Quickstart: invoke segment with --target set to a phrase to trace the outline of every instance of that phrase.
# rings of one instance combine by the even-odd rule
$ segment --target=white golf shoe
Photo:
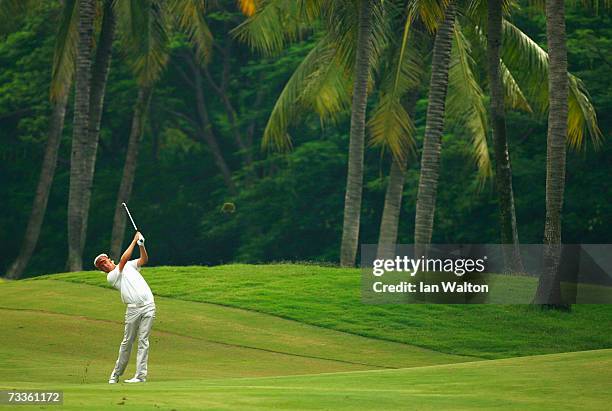
[[[135,377],[123,381],[126,383],[142,383],[146,382],[146,380]]]
[[[118,379],[116,378],[110,378],[108,382],[110,384],[114,384],[118,383]]]

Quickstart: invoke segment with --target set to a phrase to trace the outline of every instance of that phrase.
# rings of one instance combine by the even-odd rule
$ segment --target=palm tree
[[[338,58],[352,43],[332,29],[325,29],[324,34],[294,72],[277,100],[264,131],[263,145],[285,150],[292,147],[288,129],[304,112],[313,111],[324,121],[335,121],[338,115],[349,107],[350,96],[346,80],[350,65],[342,58]],[[419,31],[410,30],[415,16],[432,32],[444,15],[444,2],[434,7],[429,3],[426,8],[419,2],[410,2],[403,17],[404,30],[401,42],[391,55],[379,59],[378,71],[382,73],[378,102],[369,121],[371,144],[388,148],[397,162],[402,165],[415,144],[412,138],[412,121],[399,101],[410,88],[418,71],[411,59],[422,63],[424,58],[406,58],[416,47],[407,47],[407,40]],[[481,21],[474,22],[472,14],[481,16],[487,2],[477,2],[461,16],[467,20],[467,31],[461,28],[457,20],[453,26],[452,48],[448,72],[448,92],[445,115],[469,132],[472,139],[473,151],[481,180],[492,175],[486,137],[488,128],[483,92],[479,85],[472,54],[483,57],[487,46],[486,37],[480,31]],[[529,101],[542,111],[546,109],[547,91],[541,87],[542,80],[547,78],[547,57],[541,48],[513,25],[504,20],[502,57],[500,72],[506,101],[510,108],[532,112]],[[326,16],[325,22],[336,22],[329,11],[317,14],[315,5],[328,4],[323,1],[306,3],[269,0],[255,14],[236,30],[237,34],[253,47],[268,54],[281,49],[285,42],[296,38],[296,27],[286,22],[309,22],[318,15]],[[570,143],[580,144],[585,129],[597,135],[595,113],[579,80],[570,75],[572,91]],[[382,229],[389,243],[395,241],[398,219],[385,217]],[[394,198],[402,191],[403,178],[392,178],[387,190],[395,193]],[[378,33],[374,37],[375,43],[383,47],[394,42],[379,41]],[[300,4],[311,6],[308,14]],[[373,28],[375,32],[380,29],[378,20]],[[397,33],[398,29],[390,29],[390,33]],[[399,176],[395,167],[394,177]],[[340,0],[333,5],[342,5]]]
[[[531,105],[535,106],[541,113],[548,109],[548,89],[541,86],[548,82],[548,56],[537,44],[510,22],[502,20],[503,41],[499,71],[504,91],[504,98],[512,108],[532,112]],[[491,173],[488,169],[488,150],[485,137],[487,128],[486,113],[480,95],[481,91],[466,61],[470,59],[470,46],[456,20],[454,31],[454,42],[452,52],[457,55],[452,58],[449,74],[449,89],[446,104],[446,114],[452,117],[459,117],[474,138],[474,152],[482,177],[487,177]],[[566,73],[570,80],[570,125],[568,142],[571,146],[579,147],[583,142],[586,129],[597,144],[600,136],[595,113],[582,82],[571,74]],[[478,22],[468,19],[470,26],[471,46],[487,50],[486,36],[481,34]],[[430,215],[431,220],[427,221],[425,234],[430,234],[420,239],[417,235],[418,227],[415,226],[415,243],[426,240],[425,245],[431,240],[431,228],[434,216]],[[487,2],[477,2],[475,9],[486,7]],[[457,92],[463,88],[471,88],[472,91]],[[419,213],[419,198],[417,198],[417,216]],[[461,77],[463,81],[456,81],[455,76]],[[469,9],[464,15],[471,14]],[[514,239],[519,237],[513,233]],[[517,256],[514,261],[520,261]]]
[[[392,258],[396,253],[395,247],[398,235],[399,220],[407,162],[394,157],[391,162],[384,203],[379,232],[379,237],[377,251],[377,258]],[[413,90],[407,98],[404,109],[412,117],[418,96],[418,90]]]
[[[367,87],[370,69],[372,18],[371,19],[372,7],[371,0],[361,0],[359,4],[359,27],[358,31],[352,104],[348,162],[348,168],[345,199],[343,227],[340,256],[340,265],[345,266],[353,266],[356,258],[358,243],[363,185],[363,173],[365,134],[366,106],[367,102]]]
[[[378,0],[342,1],[319,0],[311,1],[300,0],[293,2],[270,0],[256,10],[252,16],[234,30],[236,35],[254,48],[269,54],[281,50],[286,41],[295,40],[306,28],[307,23],[312,23],[320,18],[324,26],[323,35],[289,80],[274,108],[264,134],[263,145],[275,144],[276,148],[283,149],[291,147],[287,129],[289,125],[297,116],[301,104],[312,108],[322,117],[333,118],[342,108],[351,107],[351,122],[349,143],[348,166],[340,260],[341,264],[347,266],[354,265],[357,252],[363,183],[363,172],[367,94],[371,67],[380,49],[383,3]],[[352,105],[347,102],[347,93],[339,90],[347,84],[347,77],[352,80]],[[309,87],[303,88],[309,75],[317,72],[317,78],[309,82]],[[323,95],[316,93],[324,89],[331,92]],[[244,0],[243,7],[250,2]],[[331,83],[334,87],[326,88]]]
[[[412,120],[423,76],[424,58],[421,49],[425,42],[420,39],[420,30],[414,30],[410,10],[402,16],[404,27],[402,39],[397,48],[390,47],[391,56],[387,57],[389,63],[381,70],[384,74],[380,84],[380,94],[378,103],[368,123],[370,130],[372,145],[388,148],[392,156],[379,232],[377,258],[392,258],[396,252],[395,247],[398,235],[399,221],[405,176],[408,160],[408,156],[412,157],[415,153],[414,126]]]
[[[71,87],[73,71],[66,66],[74,62],[75,40],[74,32],[71,28],[76,22],[76,10],[69,1],[63,7],[56,41],[52,74],[52,83],[50,89],[50,99],[52,108],[43,161],[35,194],[26,229],[19,254],[6,272],[6,278],[17,279],[21,277],[37,244],[46,211],[48,199],[57,163],[57,159],[63,128],[69,93]],[[0,5],[4,7],[0,12],[3,21],[25,12],[33,5],[26,1],[21,2],[4,2]],[[8,6],[12,6],[11,9],[3,9]]]
[[[78,7],[78,36],[76,60],[75,87],[75,103],[71,163],[70,186],[68,212],[68,269],[72,271],[82,270],[82,259],[83,231],[84,215],[88,205],[83,203],[87,196],[91,182],[87,179],[88,174],[87,170],[88,166],[85,156],[89,144],[90,93],[92,44],[93,36],[93,27],[95,12],[95,0],[79,0]]]
[[[63,129],[67,100],[75,69],[75,61],[78,38],[79,5],[76,0],[66,0],[63,4],[62,18],[59,25],[54,55],[53,71],[50,92],[53,110],[50,122],[50,129],[36,194],[19,256],[12,265],[8,274],[14,278],[19,277],[25,268],[36,245],[44,217],[48,197],[55,169],[61,133]],[[100,33],[96,50],[95,65],[92,73],[89,109],[89,120],[87,128],[89,135],[88,140],[97,142],[99,131],[105,87],[110,63],[110,57],[114,31],[114,16],[111,9],[112,0],[106,0],[103,9]],[[28,7],[29,2],[23,2],[22,7]],[[95,157],[95,152],[87,155]],[[82,226],[84,231],[86,224],[86,220]],[[95,149],[90,144],[89,149]]]
[[[427,245],[431,242],[440,164],[441,139],[444,126],[446,97],[447,95],[449,67],[451,56],[452,39],[455,21],[456,6],[452,2],[447,8],[444,20],[439,27],[435,36],[431,69],[431,75],[425,134],[423,144],[421,163],[421,171],[417,196],[415,226],[415,244],[422,245]]]
[[[560,279],[558,273],[561,250],[561,217],[563,204],[566,162],[566,145],[568,117],[568,100],[569,92],[567,72],[567,55],[564,0],[546,0],[546,30],[549,60],[549,107],[547,145],[546,202],[546,213],[544,233],[544,270],[541,276],[535,298],[537,304],[561,305]]]
[[[278,51],[287,40],[294,40],[302,27],[320,17],[323,24],[322,36],[292,75],[275,104],[264,132],[263,145],[282,150],[292,147],[288,129],[305,109],[317,112],[322,121],[335,121],[339,113],[351,108],[351,134],[343,231],[341,250],[341,264],[354,265],[358,239],[363,173],[363,139],[357,135],[361,133],[358,102],[367,97],[355,95],[358,83],[356,76],[358,71],[356,54],[350,62],[349,57],[364,44],[359,41],[355,47],[355,38],[363,34],[364,26],[359,23],[365,15],[361,12],[360,19],[351,19],[353,7],[349,1],[312,1],[280,2],[269,0],[235,31],[239,37],[255,48],[267,53]],[[414,81],[413,62],[411,67],[405,64],[407,32],[414,18],[418,15],[428,28],[434,27],[443,15],[445,2],[432,4],[419,2],[411,2],[406,6],[405,35],[397,57],[402,64],[394,64],[396,71],[391,72],[381,95],[379,104],[369,124],[372,134],[372,145],[387,146],[401,164],[414,144],[411,134],[412,122],[399,101]],[[391,30],[387,30],[388,15],[399,9],[397,2],[375,2],[370,4],[373,22],[369,23],[372,46],[370,67],[386,46]],[[347,93],[347,79],[353,79],[353,95]],[[360,30],[354,35],[355,28]]]
[[[47,206],[48,199],[57,163],[57,157],[60,144],[67,104],[68,94],[66,93],[58,98],[57,100],[52,102],[52,113],[49,122],[49,127],[43,162],[28,222],[18,257],[14,261],[7,270],[6,277],[10,279],[17,279],[21,277],[32,255],[37,243]]]
[[[511,165],[506,133],[506,121],[504,103],[505,95],[500,66],[501,61],[500,50],[502,42],[502,8],[503,0],[489,0],[488,5],[487,34],[487,70],[491,97],[490,104],[490,115],[492,122],[495,165],[495,184],[498,197],[499,215],[501,235],[501,244],[511,244],[503,248],[506,269],[515,272],[523,272],[521,260],[513,192]]]
[[[76,51],[75,101],[68,211],[68,257],[67,266],[70,271],[78,271],[82,269],[82,254],[85,242],[92,185],[105,87],[110,63],[110,56],[114,34],[114,17],[112,13],[112,0],[105,1],[101,37],[96,52],[95,60],[96,64],[92,71],[92,63],[94,20],[96,12],[96,0],[79,0],[77,7],[78,11],[78,38]]]

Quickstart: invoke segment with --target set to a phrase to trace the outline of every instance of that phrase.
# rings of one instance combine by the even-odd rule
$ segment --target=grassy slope
[[[158,297],[151,355],[153,378],[168,380],[213,377],[285,375],[418,366],[429,364],[440,364],[470,360],[463,357],[439,353],[403,344],[365,338],[283,319],[264,314],[207,304],[182,301]],[[123,314],[125,309],[117,292],[87,285],[53,281],[23,281],[0,285],[0,313],[2,317],[0,363],[0,381],[52,381],[70,383],[105,380],[110,373],[123,332]]]
[[[493,358],[606,348],[612,347],[612,337],[609,326],[612,316],[612,306],[600,305],[577,305],[572,313],[543,312],[527,306],[480,305],[471,306],[451,305],[397,305],[375,306],[362,304],[360,297],[360,270],[286,264],[282,265],[230,265],[214,267],[162,267],[146,268],[143,273],[157,295],[193,301],[209,302],[264,312],[306,323],[357,334],[420,346],[447,353]],[[105,278],[98,272],[57,274],[49,278],[105,286]]]
[[[65,391],[65,410],[89,409],[174,410],[364,409],[373,410],[404,409],[494,409],[508,410],[607,409],[612,399],[612,349],[486,361],[463,362],[466,358],[429,351],[402,344],[356,336],[259,313],[216,305],[157,297],[158,315],[153,335],[150,381],[144,386],[111,385],[105,383],[122,331],[121,317],[123,308],[116,291],[82,284],[45,279],[0,284],[0,314],[3,320],[0,329],[0,389],[60,389]],[[260,305],[255,308],[271,310],[290,307],[292,298],[296,308],[291,313],[304,305],[311,286],[305,273],[312,268],[283,266],[273,272],[294,280],[292,287],[263,287],[264,281],[250,270],[261,270],[260,275],[269,274],[272,267],[229,266],[214,270],[198,268],[179,269],[181,275],[169,268],[145,270],[145,275],[158,293],[171,289],[182,298],[189,298],[205,289],[236,304],[247,300]],[[319,292],[322,296],[308,313],[312,316],[319,310],[322,319],[326,311],[346,302],[346,311],[369,322],[366,309],[391,309],[384,318],[379,315],[380,332],[390,331],[385,320],[415,310],[421,317],[428,308],[440,327],[439,311],[434,307],[364,307],[364,311],[355,310],[359,301],[333,301],[332,295]],[[598,333],[597,316],[608,316],[603,307],[592,307],[594,311],[583,310],[560,317],[560,330],[581,319],[586,325],[572,334],[572,340],[589,339],[588,326]],[[527,313],[533,317],[526,323],[533,338],[538,314],[544,323],[553,321],[552,313],[537,313],[514,307],[487,306],[500,316]],[[494,322],[476,331],[521,336],[521,329],[505,330]],[[323,278],[346,280],[340,273],[355,274],[350,270],[314,268],[316,276],[333,273]],[[101,276],[97,273],[59,276],[98,284]],[[278,293],[279,304],[264,305],[266,289]],[[337,322],[325,325],[335,327],[351,323],[337,311],[333,311],[338,317]],[[394,334],[414,333],[416,325],[392,330]],[[489,350],[504,348],[494,337],[487,346]],[[436,328],[422,327],[421,333],[440,334]],[[413,367],[391,370],[378,367]],[[125,375],[133,372],[133,360]],[[41,408],[22,406],[24,410]],[[239,287],[227,287],[231,282]],[[475,312],[463,317],[469,319]]]

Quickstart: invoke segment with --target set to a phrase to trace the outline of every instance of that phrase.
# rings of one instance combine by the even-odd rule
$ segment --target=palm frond
[[[121,42],[132,70],[141,85],[151,85],[158,79],[166,65],[168,58],[168,18],[164,0],[124,0],[114,2],[115,6]]]
[[[329,73],[336,71],[343,72],[335,65],[334,50],[327,40],[327,37],[319,40],[293,73],[280,94],[273,108],[264,132],[262,144],[263,148],[271,148],[281,151],[291,149],[291,138],[288,133],[289,127],[296,122],[302,112],[314,108],[323,114],[331,107],[339,108],[343,105],[342,101],[348,101],[347,97],[343,96],[342,87],[338,87],[336,92],[326,91],[323,97],[313,103],[312,96],[317,96],[321,86],[329,83],[321,79],[331,80],[337,85],[338,77],[329,77]],[[319,82],[319,87],[315,86],[315,82]]]
[[[531,107],[517,81],[506,65],[502,58],[500,60],[500,72],[502,81],[504,88],[504,99],[506,107],[517,110],[522,110],[529,113],[533,112]],[[487,39],[480,26],[475,26],[471,25],[463,30],[464,35],[471,41],[472,49],[472,54],[476,60],[484,62],[487,57]]]
[[[603,136],[597,122],[597,117],[595,109],[592,104],[588,92],[581,79],[569,73],[568,122],[568,143],[571,148],[578,149],[584,146],[584,135],[587,130],[591,138],[592,142],[595,147],[599,147],[603,141]]]
[[[407,16],[418,16],[426,28],[432,33],[436,31],[438,26],[444,19],[446,8],[451,0],[414,0],[407,3]]]
[[[518,110],[522,110],[531,114],[533,111],[521,89],[512,74],[504,63],[500,58],[500,67],[501,77],[505,92],[504,100],[507,107]]]
[[[78,0],[65,0],[61,18],[59,25],[55,44],[50,92],[51,101],[55,101],[69,92],[75,70],[76,55],[78,36],[77,26],[78,22]]]
[[[195,46],[196,52],[196,56],[201,64],[205,64],[209,61],[211,53],[213,40],[213,36],[204,17],[206,9],[206,0],[172,0],[170,4],[170,10],[171,14],[176,20],[180,29],[186,33],[190,42]]]
[[[415,151],[414,128],[413,121],[401,102],[402,98],[410,89],[417,88],[423,75],[423,57],[414,41],[408,42],[412,20],[409,15],[405,21],[401,43],[395,49],[390,59],[392,63],[382,72],[387,74],[382,80],[380,86],[380,94],[378,102],[368,123],[370,134],[370,145],[389,149],[392,154],[401,164],[405,163],[407,156]]]
[[[487,113],[484,101],[484,94],[475,76],[473,69],[474,62],[470,54],[470,45],[461,30],[460,23],[456,21],[454,26],[453,45],[449,70],[449,90],[446,103],[446,109],[448,116],[463,126],[471,136],[473,147],[473,155],[479,171],[479,176],[483,179],[492,176],[492,170],[487,141]]]
[[[391,96],[386,94],[381,94],[379,101],[368,123],[368,127],[370,131],[369,145],[384,148],[388,148],[394,158],[399,162],[403,164],[410,154],[414,154],[416,144],[414,139],[415,127],[412,118],[398,99],[391,98]]]
[[[517,81],[520,85],[532,107],[542,114],[548,111],[548,71],[549,63],[548,54],[535,42],[513,24],[505,20],[503,24],[503,38],[502,57],[507,66],[515,75]],[[599,145],[602,135],[597,123],[596,112],[591,102],[587,91],[583,83],[574,75],[568,73],[569,92],[568,111],[568,133],[567,140],[570,147],[579,148],[585,144],[587,131],[594,145]]]
[[[359,24],[359,9],[355,1],[336,1],[330,3],[323,11],[322,18],[325,31],[330,43],[334,45],[336,52],[335,56],[341,66],[349,68],[352,72],[355,62],[355,55]],[[387,11],[389,6],[384,2],[374,1],[371,8],[372,30],[370,37],[370,68],[373,72],[378,66],[381,55],[391,41],[394,35],[391,29]],[[369,89],[373,89],[373,79],[371,75]]]
[[[468,0],[465,9],[465,13],[470,19],[473,22],[480,27],[486,28],[487,24],[488,4],[488,0]],[[519,7],[519,2],[516,0],[503,0],[501,6],[503,15],[507,15],[511,14],[512,9]]]
[[[322,0],[300,0],[296,1],[276,0],[260,0],[254,14],[232,30],[232,34],[241,41],[247,44],[253,49],[265,55],[272,55],[281,51],[287,43],[297,40],[300,34],[309,28],[318,16],[324,3]]]
[[[346,112],[350,109],[352,88],[351,75],[346,68],[341,66],[337,60],[333,59],[333,52],[330,46],[328,58],[329,62],[321,65],[307,77],[301,94],[299,98],[300,103],[307,109],[311,109],[318,116],[322,123],[330,122],[333,123],[337,121],[342,113]]]

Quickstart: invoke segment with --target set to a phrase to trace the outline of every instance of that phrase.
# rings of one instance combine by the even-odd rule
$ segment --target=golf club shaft
[[[132,217],[126,204],[127,203],[122,203],[126,211],[128,216],[130,219],[133,226],[135,230],[135,231],[139,231],[138,230],[134,221]]]

